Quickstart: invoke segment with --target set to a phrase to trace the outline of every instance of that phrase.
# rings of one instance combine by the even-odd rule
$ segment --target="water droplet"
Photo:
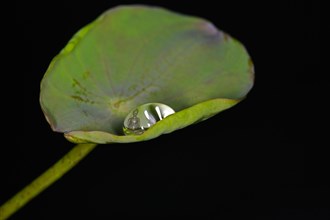
[[[155,124],[156,124],[156,122],[161,120],[172,114],[176,113],[175,112],[172,108],[164,104],[158,103],[149,103],[139,106],[131,111],[126,117],[124,121],[124,123],[123,130],[126,135],[138,135],[143,134],[145,130],[146,130]]]

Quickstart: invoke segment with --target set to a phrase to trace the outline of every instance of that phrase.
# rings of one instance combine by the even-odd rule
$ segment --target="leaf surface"
[[[254,71],[252,62],[244,46],[238,41],[218,29],[211,23],[205,19],[179,14],[159,7],[139,6],[120,6],[109,10],[101,15],[93,22],[76,33],[63,50],[52,61],[41,83],[40,103],[44,113],[53,130],[59,132],[63,132],[68,139],[74,142],[92,142],[101,143],[142,141],[150,139],[186,126],[228,108],[244,98],[252,87]],[[138,136],[123,136],[122,127],[125,116],[134,108],[142,104],[152,102],[163,103],[173,108],[177,113],[159,122],[142,135]]]

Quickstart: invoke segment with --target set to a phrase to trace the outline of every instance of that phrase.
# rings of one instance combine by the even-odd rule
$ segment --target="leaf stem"
[[[78,144],[57,162],[51,167],[20,191],[0,207],[0,220],[4,220],[8,218],[31,200],[40,193],[53,183],[59,179],[72,168],[81,160],[91,152],[98,144],[91,143],[89,144]]]

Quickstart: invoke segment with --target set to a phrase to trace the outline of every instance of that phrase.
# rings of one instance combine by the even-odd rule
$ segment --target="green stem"
[[[0,207],[0,220],[4,220],[8,218],[22,207],[32,199],[61,177],[77,164],[81,160],[91,152],[98,144],[78,144],[62,158],[46,171],[32,182],[20,191]]]

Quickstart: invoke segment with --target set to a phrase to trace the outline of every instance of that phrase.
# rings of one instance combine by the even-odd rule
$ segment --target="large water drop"
[[[158,103],[149,103],[139,106],[131,111],[126,117],[124,121],[124,123],[123,130],[126,135],[138,135],[142,134],[149,128],[155,124],[159,121],[165,118],[170,115],[175,113],[175,111],[170,107],[164,104]]]

